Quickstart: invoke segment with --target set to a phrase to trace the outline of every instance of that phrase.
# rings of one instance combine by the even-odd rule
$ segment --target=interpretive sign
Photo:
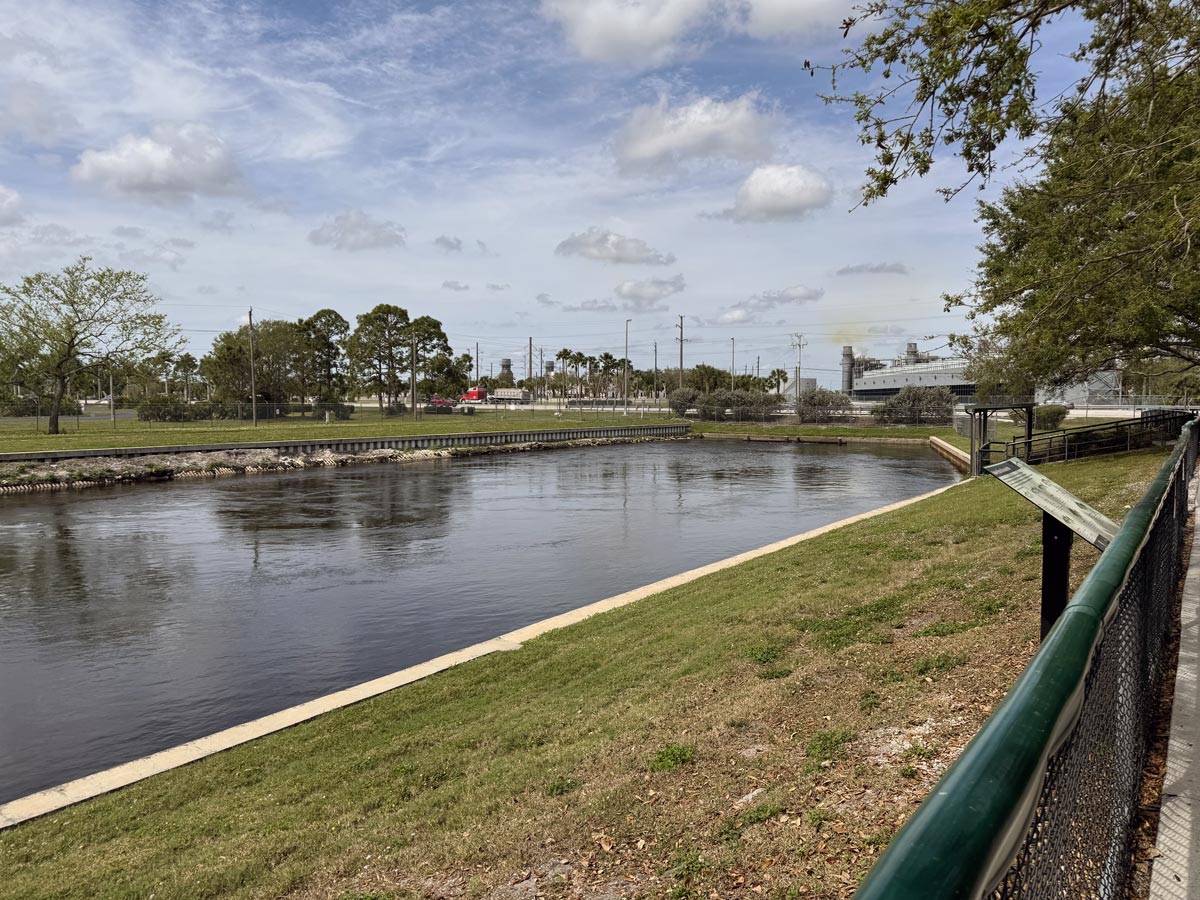
[[[1102,551],[1110,544],[1118,530],[1117,524],[1021,460],[1014,458],[985,467],[985,470],[1097,548]]]

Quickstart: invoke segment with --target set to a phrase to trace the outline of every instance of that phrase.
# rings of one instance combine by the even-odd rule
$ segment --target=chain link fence
[[[1185,426],[1172,454],[1141,501],[1127,515],[1116,538],[1097,562],[1009,695],[894,840],[857,892],[856,900],[966,898],[1041,900],[1112,900],[1125,896],[1132,870],[1140,789],[1158,696],[1168,662],[1168,639],[1175,617],[1179,582],[1184,569],[1182,550],[1190,509],[1188,488],[1197,462],[1197,430],[1194,422]]]
[[[1034,813],[1013,864],[990,896],[996,900],[1050,898],[1115,898],[1124,896],[1130,873],[1140,790],[1157,700],[1168,659],[1168,640],[1174,619],[1178,585],[1184,564],[1181,552],[1189,513],[1188,486],[1196,464],[1197,434],[1190,428],[1186,434],[1186,448],[1175,466],[1155,517],[1108,612],[1109,618],[1086,675],[1078,718],[1049,758]]]

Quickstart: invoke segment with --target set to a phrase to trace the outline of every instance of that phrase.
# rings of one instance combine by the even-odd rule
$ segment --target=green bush
[[[852,404],[849,398],[840,392],[819,388],[813,390],[801,392],[797,399],[797,416],[801,422],[823,423],[837,421],[850,414],[852,410]]]
[[[0,416],[11,417],[34,417],[39,414],[43,416],[49,414],[50,402],[48,398],[20,397],[0,400]],[[62,398],[60,409],[60,416],[82,415],[82,407],[78,401],[68,398]]]
[[[701,419],[712,421],[722,421],[726,419],[728,409],[733,406],[734,396],[732,391],[725,389],[719,389],[704,394],[699,397],[696,405]]]
[[[700,394],[696,390],[689,388],[680,388],[671,391],[668,397],[668,405],[675,415],[682,417],[687,415],[688,411],[696,406]]]
[[[136,416],[140,421],[159,422],[181,422],[190,421],[192,417],[192,412],[188,405],[175,398],[153,398],[141,401],[136,408]]]
[[[1067,415],[1068,410],[1065,406],[1057,405],[1045,405],[1034,408],[1034,425],[1037,430],[1047,431],[1060,428]]]
[[[956,397],[947,387],[923,387],[910,385],[901,389],[898,394],[873,409],[872,414],[880,424],[904,424],[913,425],[932,424],[936,425],[949,424],[952,420]]]

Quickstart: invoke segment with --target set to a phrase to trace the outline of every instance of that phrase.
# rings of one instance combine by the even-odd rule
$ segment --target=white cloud
[[[207,219],[201,221],[200,225],[209,230],[227,234],[233,232],[232,224],[234,217],[233,211],[221,209],[215,209]]]
[[[146,233],[145,229],[135,226],[117,226],[112,229],[112,234],[118,237],[133,239],[140,239],[145,237]]]
[[[656,66],[668,61],[678,53],[685,34],[709,18],[712,12],[712,0],[570,0],[542,0],[542,15],[562,25],[569,41],[583,57],[599,61],[621,63],[642,67]]]
[[[907,275],[910,271],[908,266],[900,262],[883,262],[879,263],[864,263],[845,266],[837,270],[835,274],[839,276],[866,275],[892,274]]]
[[[511,285],[507,283],[498,283],[490,282],[485,285],[489,291],[505,291],[511,288]]]
[[[158,126],[147,136],[124,135],[108,150],[86,149],[70,172],[77,181],[99,184],[117,193],[159,203],[179,203],[199,194],[233,194],[243,190],[242,177],[227,145],[206,125],[193,123],[180,126]]]
[[[732,10],[737,19],[737,25],[753,38],[772,39],[802,34],[807,35],[825,32],[831,40],[840,37],[839,23],[851,13],[851,5],[842,0],[744,0]]]
[[[762,313],[773,310],[782,305],[799,304],[816,301],[824,295],[824,290],[801,285],[795,285],[784,289],[763,291],[733,305],[715,319],[714,323],[719,325],[734,324],[744,324],[760,322]]]
[[[171,238],[165,241],[165,245],[179,249],[193,249],[196,245],[195,241],[184,238]]]
[[[167,267],[173,271],[177,271],[187,260],[182,253],[165,245],[160,245],[151,249],[133,249],[121,253],[120,257],[123,262],[136,267],[157,266],[161,265]]]
[[[446,280],[442,282],[441,288],[457,292],[461,292],[470,290],[470,285],[466,283],[456,280]]]
[[[831,42],[840,38],[839,23],[850,13],[850,6],[843,0],[542,0],[542,16],[562,25],[568,40],[584,58],[645,68],[662,65],[698,46],[701,28],[714,25],[730,33],[744,33],[759,39],[774,39],[826,33]]]
[[[543,292],[536,295],[536,300],[539,305],[546,306],[555,306],[557,305],[556,301],[553,301],[550,294]]]
[[[829,205],[833,198],[833,187],[823,175],[800,165],[764,165],[755,169],[738,190],[733,208],[725,210],[718,215],[739,222],[763,222],[801,218],[811,211]]]
[[[45,246],[80,246],[88,243],[93,239],[89,236],[80,234],[64,226],[52,223],[33,227],[29,234],[30,243]]]
[[[21,195],[16,191],[0,184],[0,227],[17,224],[23,220]]]
[[[573,233],[556,247],[555,254],[565,256],[574,255],[596,260],[618,263],[657,265],[672,265],[676,257],[670,253],[664,254],[652,248],[643,240],[620,235],[599,226],[591,226],[587,231],[577,234]]]
[[[627,174],[664,172],[688,160],[718,158],[752,161],[766,158],[771,152],[771,122],[757,109],[757,94],[751,93],[727,102],[706,97],[684,106],[670,107],[664,98],[656,104],[637,107],[617,136],[613,148],[619,170]]]
[[[461,238],[446,235],[442,235],[435,239],[434,244],[447,252],[461,252],[463,246]]]
[[[664,311],[670,308],[660,301],[685,289],[686,283],[681,273],[670,279],[652,279],[637,281],[625,281],[616,286],[614,293],[624,301],[623,307],[628,311],[641,313]]]
[[[211,296],[219,294],[220,290],[217,286],[211,285],[201,285],[196,288],[196,293],[207,296]]]
[[[588,299],[576,305],[562,305],[561,309],[565,312],[615,312],[618,308],[616,304],[611,300],[607,299]]]
[[[8,80],[0,97],[0,133],[16,134],[30,142],[44,146],[52,146],[68,132],[78,128],[78,121],[65,110],[60,99],[38,82],[17,77]]]
[[[350,210],[339,215],[310,232],[308,239],[311,243],[322,246],[331,246],[336,249],[354,252],[363,250],[405,246],[406,231],[404,227],[394,222],[377,220],[361,210]]]

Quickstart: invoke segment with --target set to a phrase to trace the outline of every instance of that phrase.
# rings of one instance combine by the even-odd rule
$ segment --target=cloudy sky
[[[349,319],[383,301],[442,319],[457,351],[480,349],[484,366],[511,355],[521,376],[528,337],[549,356],[562,347],[621,355],[627,318],[634,364],[650,367],[657,340],[660,365],[678,360],[677,317],[684,316],[686,361],[728,366],[734,337],[738,366],[794,367],[793,333],[805,334],[804,369],[831,385],[844,341],[889,357],[909,339],[937,347],[963,320],[941,313],[940,293],[964,287],[979,241],[970,195],[946,205],[934,191],[957,175],[950,164],[872,207],[854,209],[866,162],[849,109],[826,106],[817,95],[829,82],[801,71],[803,59],[835,60],[846,4],[825,0],[517,0],[434,2],[140,3],[0,0],[0,282],[63,265],[80,254],[149,273],[153,287],[198,353],[254,306],[256,317],[301,317],[331,306]]]

